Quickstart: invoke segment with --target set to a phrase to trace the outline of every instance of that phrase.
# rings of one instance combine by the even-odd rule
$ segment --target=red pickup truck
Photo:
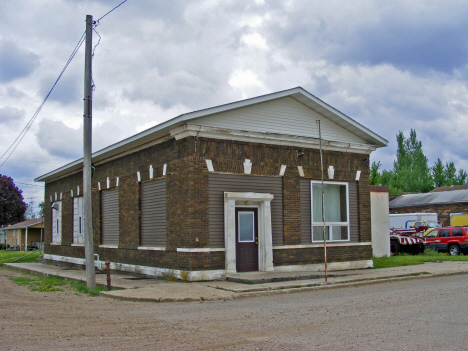
[[[436,228],[432,230],[425,235],[425,244],[426,248],[432,248],[444,252],[449,252],[450,255],[458,255],[462,252],[466,253],[468,250],[468,234],[467,227],[444,227],[440,228]]]

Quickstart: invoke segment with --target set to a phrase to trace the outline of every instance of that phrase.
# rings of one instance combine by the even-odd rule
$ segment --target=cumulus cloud
[[[37,140],[40,147],[48,152],[50,155],[59,157],[68,160],[73,160],[82,157],[83,152],[82,135],[82,130],[73,129],[67,126],[61,121],[56,121],[48,119],[42,119],[39,124],[39,129],[36,135]]]
[[[8,83],[16,79],[28,76],[39,66],[39,57],[31,51],[21,47],[14,43],[6,41],[7,42],[0,43],[0,82]]]
[[[93,58],[93,79],[96,86],[93,102],[94,150],[100,149],[179,114],[293,87],[300,86],[388,140],[390,145],[371,154],[372,160],[381,161],[385,168],[391,168],[396,152],[395,136],[400,130],[408,135],[410,129],[416,129],[431,164],[439,157],[468,169],[468,156],[463,147],[468,115],[467,80],[468,76],[467,53],[468,5],[462,1],[446,3],[398,0],[390,2],[363,0],[358,3],[346,1],[261,1],[241,0],[217,2],[209,0],[186,1],[176,0],[163,2],[145,1],[127,2],[103,19],[96,29],[102,38]],[[92,13],[98,18],[120,2],[52,0],[46,3],[29,0],[18,0],[5,5],[0,14],[0,29],[4,39],[0,39],[0,48],[15,43],[6,67],[20,67],[15,71],[0,66],[0,123],[9,127],[0,129],[0,136],[8,143],[24,126],[4,122],[13,120],[19,111],[31,117],[53,84],[83,31],[85,14]],[[82,47],[55,90],[30,131],[36,143],[24,147],[38,150],[37,159],[43,160],[45,172],[81,157],[81,136],[84,48]],[[17,152],[21,155],[22,144]]]
[[[0,125],[3,124],[5,125],[20,122],[24,116],[24,111],[22,111],[18,109],[10,107],[6,106],[8,107],[0,107]]]

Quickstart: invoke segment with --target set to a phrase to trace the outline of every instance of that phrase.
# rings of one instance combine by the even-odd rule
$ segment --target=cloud
[[[13,81],[19,78],[25,77],[31,74],[35,69],[39,67],[39,59],[37,55],[30,51],[17,46],[15,43],[9,42],[0,43],[0,81],[5,83]]]
[[[39,129],[36,136],[39,146],[45,150],[51,155],[69,160],[74,160],[83,156],[82,131],[68,127],[61,121],[56,121],[48,119],[42,119],[39,124]]]
[[[84,74],[80,77],[78,77],[78,74],[72,74],[72,72],[66,72],[61,78],[50,95],[48,99],[59,102],[63,104],[71,104],[82,103],[83,99],[84,85]],[[57,76],[52,76],[42,79],[40,86],[40,96],[45,98],[49,92],[58,76],[58,73]]]
[[[3,124],[8,124],[17,123],[21,121],[23,119],[24,115],[24,111],[22,111],[18,109],[10,107],[6,106],[8,107],[0,107],[0,125]]]
[[[305,3],[295,1],[293,6],[275,9],[275,15],[268,22],[268,38],[279,47],[285,48],[294,55],[295,60],[305,60],[309,57],[324,59],[335,64],[356,64],[373,65],[390,64],[404,70],[411,70],[416,72],[432,70],[448,73],[465,65],[468,58],[468,39],[465,34],[468,29],[468,10],[463,2],[451,2],[449,6],[440,2],[409,1],[396,1],[384,3],[363,0],[357,7],[354,3],[337,1],[326,3],[314,1]],[[281,11],[285,12],[287,20],[283,25],[278,25]]]

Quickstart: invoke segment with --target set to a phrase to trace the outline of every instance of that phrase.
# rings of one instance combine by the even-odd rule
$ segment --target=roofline
[[[129,137],[100,150],[92,154],[92,159],[98,157],[150,135],[182,124],[190,120],[253,105],[296,94],[300,94],[315,102],[322,107],[334,113],[356,128],[372,137],[380,147],[388,145],[388,141],[341,112],[311,94],[301,87],[293,88],[260,96],[246,99],[188,113],[182,114],[159,124],[146,130]],[[69,169],[72,172],[78,170],[83,162],[83,158],[79,159],[34,179],[36,182],[50,180],[49,178],[56,174],[64,172]]]
[[[5,227],[0,228],[0,229],[4,230],[11,229],[20,229],[25,228],[42,223],[44,223],[44,218],[40,218],[42,219],[37,222],[35,222],[28,225],[16,226],[18,225],[12,225]]]
[[[442,205],[446,205],[455,204],[468,203],[468,200],[464,201],[460,201],[442,202],[427,203],[421,204],[404,205],[396,206],[390,206],[390,204],[389,203],[389,208],[392,209],[400,208],[415,207],[423,206]]]

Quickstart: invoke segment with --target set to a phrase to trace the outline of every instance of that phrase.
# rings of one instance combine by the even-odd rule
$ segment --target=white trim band
[[[110,269],[115,270],[163,278],[168,277],[189,281],[216,280],[225,280],[225,270],[185,271],[172,269],[153,267],[118,263],[110,262]],[[85,265],[85,259],[63,256],[44,254],[44,259],[49,260],[80,265]],[[104,261],[99,261],[101,265],[105,263]],[[95,261],[96,266],[98,261]]]
[[[323,248],[323,241],[322,243],[316,244],[310,244],[292,245],[274,246],[273,249],[278,249],[276,250],[283,249],[296,249],[317,248]],[[339,247],[346,246],[350,247],[355,246],[371,246],[372,242],[347,243],[334,243],[327,241],[327,248],[334,247]]]

